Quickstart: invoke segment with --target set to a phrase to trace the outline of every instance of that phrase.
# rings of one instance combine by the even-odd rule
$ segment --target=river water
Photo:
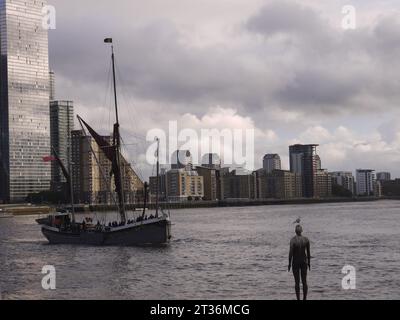
[[[301,216],[305,235],[310,238],[312,254],[312,270],[309,275],[310,299],[400,299],[400,201],[379,201],[379,202],[302,205],[288,205],[257,207],[176,210],[172,212],[174,241],[167,247],[145,248],[51,246],[46,243],[33,217],[21,217],[10,219],[0,219],[0,291],[2,299],[294,299],[293,276],[287,272],[288,243],[294,234],[294,221]],[[46,291],[42,288],[42,268],[46,265],[53,265],[56,269],[56,290]],[[342,269],[346,264],[356,268],[356,290],[342,290]]]

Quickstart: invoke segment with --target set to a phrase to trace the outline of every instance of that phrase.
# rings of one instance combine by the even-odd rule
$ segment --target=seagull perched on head
[[[300,224],[301,222],[301,217],[299,217],[295,222],[294,220],[293,224]]]

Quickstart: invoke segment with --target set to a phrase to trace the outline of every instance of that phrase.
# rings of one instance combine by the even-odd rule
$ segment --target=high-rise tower
[[[49,105],[50,89],[48,51],[48,32],[42,25],[43,14],[42,9],[47,4],[47,0],[0,0],[0,51],[1,55],[0,66],[0,201],[5,202],[23,201],[28,194],[48,190],[50,186],[50,163],[44,163],[42,159],[50,154],[50,128]]]
[[[51,144],[60,159],[67,165],[71,159],[69,158],[71,153],[71,133],[74,129],[74,109],[72,101],[50,101],[50,112]],[[54,191],[68,190],[64,188],[66,180],[59,165],[53,161],[51,171],[51,183],[53,192]]]
[[[303,196],[307,198],[314,198],[316,195],[316,187],[317,181],[316,177],[317,173],[317,164],[316,149],[318,145],[312,144],[308,145],[296,145],[290,146],[290,170],[295,173],[302,174],[303,192]]]
[[[267,171],[269,173],[273,172],[275,170],[281,170],[281,159],[279,155],[277,154],[266,154],[263,159],[263,169]]]

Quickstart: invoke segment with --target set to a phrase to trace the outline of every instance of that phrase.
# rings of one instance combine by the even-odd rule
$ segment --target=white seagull
[[[301,222],[301,217],[299,217],[295,222],[294,220],[293,224],[300,224]]]

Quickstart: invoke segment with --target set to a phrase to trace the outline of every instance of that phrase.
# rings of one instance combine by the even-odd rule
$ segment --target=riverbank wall
[[[255,200],[249,199],[233,199],[217,201],[192,201],[173,203],[160,203],[161,207],[176,210],[184,209],[201,208],[235,207],[258,206],[285,205],[323,204],[324,203],[339,203],[362,202],[370,202],[384,200],[400,200],[400,197],[384,197],[380,198],[372,197],[358,197],[356,198],[342,198],[298,199],[282,200],[274,199],[259,199]],[[10,213],[16,216],[29,215],[46,215],[57,210],[56,206],[43,206],[21,205],[16,205],[12,206],[0,206],[0,209],[4,212]],[[79,213],[90,212],[96,212],[113,211],[117,210],[117,206],[107,205],[75,205],[75,211]],[[139,204],[137,205],[127,205],[127,210],[142,210],[142,206]],[[148,207],[151,211],[155,209],[155,204],[149,204]],[[62,207],[71,211],[71,205]]]

